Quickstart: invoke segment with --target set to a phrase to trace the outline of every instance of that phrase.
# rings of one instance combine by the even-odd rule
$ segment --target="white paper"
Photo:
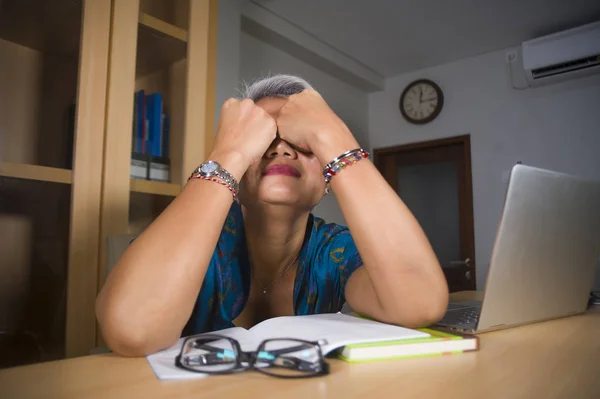
[[[175,366],[175,358],[179,353],[184,340],[184,337],[178,340],[176,344],[169,348],[150,355],[146,357],[147,360],[154,372],[159,379],[185,379],[202,378],[206,376],[205,374],[189,372],[181,369]]]
[[[146,358],[157,377],[162,380],[179,379],[194,379],[206,377],[207,374],[193,372],[178,368],[175,364],[175,358],[180,352],[185,338],[180,338],[175,345],[169,348],[147,356]],[[235,327],[214,332],[214,333],[236,339],[240,344],[242,351],[252,351],[257,348],[261,340],[244,328]]]
[[[262,339],[275,338],[294,338],[312,341],[326,340],[327,344],[321,345],[324,355],[337,348],[351,344],[430,337],[430,334],[415,330],[378,322],[340,313],[336,313],[301,316],[290,316],[273,318],[260,323],[249,330]]]
[[[249,330],[238,327],[217,331],[213,333],[236,339],[240,344],[242,350],[247,352],[255,351],[263,340],[273,338],[293,338],[314,341],[326,340],[327,344],[321,345],[324,355],[337,348],[351,344],[429,337],[429,334],[419,331],[382,323],[340,313],[331,313],[302,316],[294,316],[278,317],[266,320],[256,325]],[[175,367],[175,357],[180,353],[181,347],[185,338],[181,338],[172,347],[148,356],[147,360],[158,378],[162,380],[173,379],[185,379],[204,378],[207,374],[192,372]]]

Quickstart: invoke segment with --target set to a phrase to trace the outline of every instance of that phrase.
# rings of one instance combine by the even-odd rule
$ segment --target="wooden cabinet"
[[[95,298],[106,277],[106,239],[114,234],[137,234],[153,221],[178,193],[192,169],[205,158],[212,142],[213,132],[217,0],[1,0],[0,5],[0,224],[0,367],[88,354],[101,341],[94,310]],[[130,178],[134,119],[134,96],[141,88],[147,93],[161,93],[170,121],[169,155],[170,176],[167,182]]]

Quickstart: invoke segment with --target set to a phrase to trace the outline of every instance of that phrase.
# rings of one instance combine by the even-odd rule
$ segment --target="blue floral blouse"
[[[363,264],[354,242],[347,227],[333,223],[327,224],[323,220],[311,214],[307,226],[307,232],[299,258],[294,288],[293,306],[295,315],[302,315],[340,311],[345,302],[344,291],[350,275]],[[251,266],[248,258],[241,206],[234,202],[226,219],[192,314],[185,331],[184,335],[200,333],[234,327],[233,321],[242,311],[250,293],[251,273]]]

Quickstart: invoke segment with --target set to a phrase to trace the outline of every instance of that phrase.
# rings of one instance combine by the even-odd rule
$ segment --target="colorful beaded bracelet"
[[[200,175],[192,175],[188,180],[192,178],[199,178],[204,180],[211,181],[218,183],[228,188],[231,192],[233,196],[233,200],[239,203],[239,201],[237,197],[236,192],[232,186],[228,183],[220,179],[212,177],[207,177]]]
[[[323,174],[325,178],[326,183],[328,184],[332,178],[334,176],[342,170],[347,167],[365,158],[369,158],[369,153],[361,148],[351,150],[344,153],[333,160],[324,167]]]

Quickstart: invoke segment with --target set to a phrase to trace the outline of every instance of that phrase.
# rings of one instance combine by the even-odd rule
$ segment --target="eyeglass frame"
[[[239,341],[233,338],[217,334],[197,334],[186,338],[183,342],[180,352],[175,358],[175,366],[186,371],[212,375],[224,375],[253,370],[272,377],[291,379],[316,377],[328,375],[330,370],[329,364],[325,360],[321,347],[322,344],[326,344],[326,340],[312,341],[294,338],[274,338],[261,341],[256,350],[247,352],[242,350]],[[314,346],[318,356],[318,361],[319,370],[316,372],[291,376],[292,375],[280,375],[268,373],[263,369],[267,369],[271,367],[255,367],[256,363],[264,360],[256,357],[267,344],[274,341],[291,341],[301,344]],[[218,340],[225,339],[231,343],[235,356],[235,365],[230,369],[215,371],[204,371],[192,369],[186,366],[180,361],[187,342],[198,339],[213,339]],[[294,348],[284,348],[284,350],[289,351]],[[283,353],[275,353],[276,357]]]

